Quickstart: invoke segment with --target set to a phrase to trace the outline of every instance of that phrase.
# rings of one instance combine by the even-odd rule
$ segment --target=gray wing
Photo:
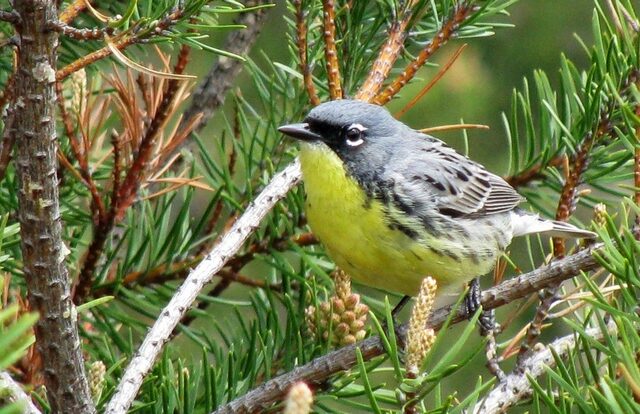
[[[443,214],[453,217],[490,215],[512,210],[524,199],[506,182],[500,177],[487,171],[484,167],[459,154],[439,140],[421,134],[418,145],[413,146],[410,153],[403,151],[395,154],[402,159],[397,159],[388,164],[394,168],[385,172],[386,177],[392,181],[397,202],[406,210],[410,209],[418,214],[424,209],[437,209]]]

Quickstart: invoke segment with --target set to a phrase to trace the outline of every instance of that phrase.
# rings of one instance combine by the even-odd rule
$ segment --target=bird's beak
[[[321,136],[311,131],[308,123],[298,123],[296,124],[291,124],[282,126],[278,128],[278,131],[284,134],[299,140],[306,141],[317,141],[322,140]]]

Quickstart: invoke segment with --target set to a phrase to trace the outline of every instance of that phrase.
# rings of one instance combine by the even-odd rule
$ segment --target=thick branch
[[[0,406],[2,402],[19,403],[21,406],[23,414],[42,414],[33,403],[31,399],[23,390],[19,384],[14,381],[8,373],[4,372],[0,372]]]
[[[44,29],[49,22],[57,19],[56,1],[50,0],[24,0],[16,2],[16,11],[21,15],[21,24],[17,26],[19,50],[14,86],[14,99],[8,110],[13,118],[12,133],[16,147],[16,171],[19,183],[18,194],[19,205],[18,216],[21,228],[21,244],[24,272],[31,308],[41,314],[35,329],[37,349],[42,358],[44,379],[52,412],[95,413],[85,374],[77,327],[77,315],[70,296],[70,281],[64,261],[68,251],[63,242],[57,176],[55,108],[56,104],[55,82],[56,52],[58,33]]]
[[[163,344],[168,340],[172,332],[178,323],[184,316],[197,297],[200,291],[241,247],[250,234],[255,230],[266,215],[281,198],[285,196],[288,191],[300,181],[301,173],[298,160],[276,175],[244,213],[221,239],[219,243],[197,267],[192,271],[166,307],[162,311],[131,361],[118,385],[115,393],[107,406],[105,413],[110,414],[125,414],[130,407],[141,385],[144,378],[149,372],[162,349]]]
[[[529,398],[533,391],[530,378],[536,378],[545,373],[547,368],[553,368],[555,364],[554,353],[562,358],[567,357],[577,346],[575,333],[555,340],[548,346],[532,355],[523,361],[523,371],[509,374],[506,379],[495,388],[480,402],[473,409],[473,414],[490,414],[506,412],[509,408],[525,398]],[[604,332],[599,328],[592,328],[585,331],[587,336],[598,341],[604,339]],[[614,322],[610,322],[607,327],[608,334],[616,333],[616,326]]]
[[[354,345],[345,347],[318,358],[285,374],[276,377],[226,405],[219,408],[215,413],[220,414],[260,412],[275,402],[282,400],[287,390],[294,384],[300,381],[310,384],[321,384],[334,374],[345,371],[355,366],[357,362],[355,348],[359,348],[365,361],[383,354],[385,350],[378,336],[374,336]],[[497,286],[484,291],[482,297],[483,309],[490,310],[527,296],[546,286],[571,278],[581,271],[589,271],[599,266],[593,253],[602,248],[604,244],[598,244],[589,249],[541,267],[533,271],[508,280]],[[434,329],[439,329],[453,311],[452,306],[446,306],[434,311],[427,326]],[[453,324],[465,320],[469,317],[465,307],[460,307],[452,319]],[[402,324],[397,330],[401,343],[405,338],[408,325]]]

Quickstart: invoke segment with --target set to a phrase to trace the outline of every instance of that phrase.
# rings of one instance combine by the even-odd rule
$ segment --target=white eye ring
[[[360,134],[356,140],[352,140],[347,135],[346,144],[352,147],[356,147],[364,143],[364,141],[360,136],[362,135]],[[365,131],[367,130],[367,128],[358,123],[350,125],[347,129],[347,133],[348,132],[352,130],[356,130],[360,132],[361,133]]]

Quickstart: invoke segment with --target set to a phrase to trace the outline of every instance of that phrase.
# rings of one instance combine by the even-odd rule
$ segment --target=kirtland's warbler
[[[441,292],[451,292],[465,283],[490,271],[514,236],[543,232],[562,237],[595,237],[593,233],[562,222],[547,220],[516,207],[524,200],[507,182],[433,137],[412,129],[393,118],[385,108],[355,100],[338,100],[321,104],[310,111],[304,122],[280,127],[279,131],[301,141],[300,159],[307,197],[306,210],[309,225],[339,267],[363,284],[412,296],[416,294],[422,279],[430,275],[437,280]]]

